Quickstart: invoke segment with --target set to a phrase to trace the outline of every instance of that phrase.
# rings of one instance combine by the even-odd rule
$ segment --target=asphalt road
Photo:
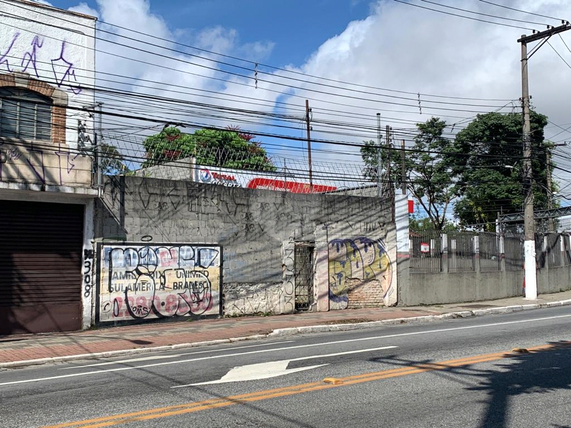
[[[508,314],[361,330],[292,337],[285,340],[262,340],[229,345],[98,360],[0,371],[0,427],[68,426],[75,427],[127,426],[134,427],[362,427],[571,427],[571,345],[571,307],[562,307]]]

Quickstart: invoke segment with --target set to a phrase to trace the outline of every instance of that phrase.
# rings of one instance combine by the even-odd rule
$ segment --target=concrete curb
[[[315,333],[334,331],[346,331],[378,327],[385,325],[390,325],[419,322],[429,322],[447,319],[463,318],[496,314],[503,314],[537,309],[571,305],[571,299],[569,300],[532,304],[507,306],[475,310],[469,310],[450,312],[439,315],[432,315],[415,317],[390,319],[384,320],[350,324],[336,324],[277,329],[267,335],[269,337],[290,336],[298,334]]]
[[[302,334],[357,330],[372,328],[387,325],[392,325],[431,322],[440,320],[462,318],[495,314],[501,314],[545,308],[571,305],[571,299],[567,300],[535,304],[517,305],[484,309],[448,312],[443,314],[381,320],[347,324],[340,324],[320,325],[275,329],[271,333],[190,343],[185,343],[172,345],[102,352],[96,353],[44,358],[39,359],[0,363],[0,369],[18,368],[35,365],[54,364],[71,361],[104,358],[126,355],[140,354],[159,351],[210,346],[244,341],[297,335]]]

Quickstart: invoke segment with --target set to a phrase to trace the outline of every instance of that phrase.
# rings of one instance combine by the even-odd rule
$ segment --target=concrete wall
[[[439,273],[410,273],[408,284],[401,280],[399,289],[400,293],[399,304],[407,306],[451,303],[472,302],[518,296],[522,295],[523,270],[510,272],[487,272],[483,273],[475,272]]]
[[[174,181],[135,177],[111,177],[105,183],[102,202],[98,203],[96,236],[107,244],[125,241],[136,243],[183,243],[221,246],[223,251],[222,270],[224,312],[231,315],[261,312],[282,313],[295,311],[296,273],[291,260],[296,243],[311,243],[315,245],[313,293],[314,302],[319,310],[328,310],[330,297],[337,302],[330,308],[396,304],[396,270],[393,265],[396,255],[396,238],[390,201],[343,195],[315,194],[310,195],[227,187],[184,181]]]
[[[434,261],[442,264],[442,272],[416,272],[410,269],[399,273],[399,305],[416,305],[473,302],[525,295],[523,267],[513,267],[506,269],[505,258],[500,254],[499,260],[482,260],[477,252],[472,260],[466,259],[462,260],[465,271],[459,272],[449,272],[449,267],[453,265],[453,259],[447,248],[443,243],[442,252]],[[570,252],[560,241],[558,235],[550,235],[537,247],[537,276],[538,294],[550,293],[571,290],[571,261],[569,257]]]

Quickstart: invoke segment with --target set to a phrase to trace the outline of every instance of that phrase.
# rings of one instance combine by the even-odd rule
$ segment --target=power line
[[[553,46],[549,41],[546,41],[546,42],[558,56],[570,69],[571,67],[571,66],[562,56]]]
[[[479,1],[498,7],[503,8],[514,11],[540,17],[551,19],[563,22],[566,21],[562,19],[539,14],[523,10],[510,7],[485,0],[479,0]]]
[[[394,0],[392,1],[410,6],[416,7],[422,9],[428,10],[451,16],[453,16],[471,20],[480,22],[502,26],[507,27],[522,29],[526,30],[533,31],[533,29],[525,27],[495,22],[485,20],[466,16],[444,11],[423,6],[417,4],[411,3],[401,0]]]
[[[190,54],[186,52],[179,51],[149,42],[145,42],[145,45],[156,47],[183,55],[194,56],[198,58],[228,66],[250,71],[250,69],[233,64],[219,61],[213,59]],[[307,77],[311,77],[323,80],[330,80],[352,86],[360,86],[367,89],[376,89],[386,91],[418,95],[415,93],[403,91],[399,91],[383,88],[376,88],[372,86],[360,85],[348,82],[337,81],[316,76],[313,76],[302,73],[295,73]],[[224,73],[252,80],[253,77],[227,71],[201,64],[175,59],[182,62],[199,67],[203,67],[215,71],[221,71]],[[314,85],[318,85],[347,91],[351,89],[320,83],[310,82],[304,79],[296,79],[290,78],[288,79]],[[426,100],[425,103],[429,103],[485,107],[493,107],[495,106],[460,103],[456,103]],[[102,41],[142,52],[151,53],[147,50],[104,39],[99,39]],[[100,29],[99,31],[132,41],[141,42],[139,40]],[[422,95],[425,97],[431,97],[472,100],[481,100],[476,98],[450,97],[446,96],[426,95]],[[382,94],[373,94],[377,96],[416,101],[416,99]],[[118,26],[116,27],[131,31],[137,34],[151,36],[144,33]],[[258,78],[257,80],[284,86],[284,84],[262,80]],[[352,90],[352,92],[357,92],[366,94],[370,94],[370,91],[358,91]],[[155,54],[168,59],[174,59],[165,55]],[[295,89],[313,90],[301,88],[290,86]],[[158,39],[178,44],[167,39]],[[195,49],[194,47],[187,45],[182,45],[186,47]],[[30,22],[44,23],[28,19]],[[507,100],[489,99],[488,101],[494,100],[501,101]],[[23,9],[30,10],[22,6],[17,6]],[[283,69],[277,69],[281,71],[290,71]],[[281,76],[273,75],[271,76],[280,78]],[[103,52],[107,54],[114,55],[107,52]],[[233,57],[232,58],[239,60],[239,58]],[[64,21],[71,22],[63,19],[59,18]],[[5,3],[5,0],[0,1]],[[113,24],[106,24],[113,26]],[[480,99],[483,101],[487,99]]]
[[[500,16],[488,14],[482,12],[478,12],[460,8],[447,5],[427,0],[420,0],[426,3],[433,4],[445,8],[447,8],[464,12],[478,15],[483,16],[515,22],[519,22],[529,24],[543,25],[547,26],[549,24],[528,21],[511,18],[508,18]]]

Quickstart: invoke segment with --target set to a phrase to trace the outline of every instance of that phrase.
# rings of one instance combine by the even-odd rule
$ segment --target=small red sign
[[[414,213],[414,200],[408,200],[408,213],[410,214]]]

